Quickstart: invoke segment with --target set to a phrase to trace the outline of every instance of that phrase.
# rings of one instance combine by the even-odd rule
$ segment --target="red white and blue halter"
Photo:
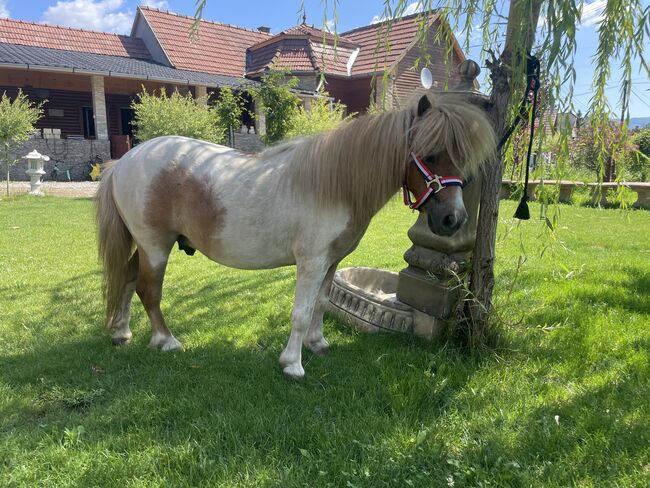
[[[410,208],[414,210],[418,209],[433,195],[450,186],[464,186],[464,182],[462,178],[457,176],[440,176],[431,172],[420,158],[413,152],[411,154],[412,159],[425,181],[427,189],[424,193],[417,198],[415,202],[412,201],[405,177],[403,187],[404,203]]]

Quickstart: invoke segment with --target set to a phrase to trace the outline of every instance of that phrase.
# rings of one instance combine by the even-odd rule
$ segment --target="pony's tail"
[[[103,295],[106,302],[106,324],[109,325],[114,314],[119,310],[129,277],[129,260],[133,247],[133,239],[119,213],[113,197],[113,177],[114,163],[105,167],[96,196],[96,217],[99,257],[103,267]]]

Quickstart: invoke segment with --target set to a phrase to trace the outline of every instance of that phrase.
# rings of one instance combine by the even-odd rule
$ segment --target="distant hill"
[[[638,127],[644,127],[648,125],[650,125],[650,117],[637,117],[633,118],[630,118],[629,126],[630,130]]]

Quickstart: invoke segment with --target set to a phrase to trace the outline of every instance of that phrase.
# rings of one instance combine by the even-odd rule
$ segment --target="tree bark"
[[[494,273],[496,234],[499,210],[499,199],[503,170],[502,152],[500,150],[492,160],[485,164],[484,169],[477,229],[477,236],[473,256],[469,287],[473,299],[468,301],[464,312],[471,322],[470,344],[479,344],[483,339],[488,323],[489,313],[491,309],[494,286]],[[513,97],[513,76],[525,76],[525,72],[512,73],[512,65],[526,66],[525,59],[515,63],[516,57],[529,52],[533,43],[542,0],[513,0],[510,4],[505,46],[498,60],[494,58],[488,63],[493,89],[490,97],[491,107],[489,113],[498,141],[502,138],[510,122],[508,118]]]

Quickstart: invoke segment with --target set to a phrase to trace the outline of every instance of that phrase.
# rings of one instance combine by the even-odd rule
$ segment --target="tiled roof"
[[[151,56],[144,43],[141,39],[122,35],[71,28],[6,19],[0,19],[0,42],[37,47],[49,48],[72,51],[151,60]]]
[[[145,80],[147,79],[170,83],[207,85],[211,87],[252,85],[257,83],[243,78],[176,69],[152,61],[116,56],[103,55],[12,44],[0,43],[0,65],[37,68],[54,69],[95,73],[107,76],[123,76]]]
[[[332,74],[347,75],[347,64],[350,57],[357,46],[341,38],[337,39],[332,35],[307,24],[302,24],[286,30],[249,48],[249,58],[247,70],[248,75],[255,75],[266,69],[287,69],[291,71],[314,71],[318,70]],[[334,46],[336,41],[336,50]]]
[[[343,39],[359,44],[361,48],[352,69],[352,75],[380,72],[389,67],[398,60],[408,47],[417,39],[419,24],[418,14],[414,14],[393,21],[388,32],[388,22],[377,23],[340,34]],[[434,13],[430,13],[428,22],[429,26],[438,16]]]
[[[234,76],[243,76],[246,68],[246,48],[271,37],[270,34],[225,24],[207,21],[200,21],[199,38],[195,43],[190,41],[189,34],[194,18],[142,6],[138,8],[149,24],[172,64],[177,68]]]

